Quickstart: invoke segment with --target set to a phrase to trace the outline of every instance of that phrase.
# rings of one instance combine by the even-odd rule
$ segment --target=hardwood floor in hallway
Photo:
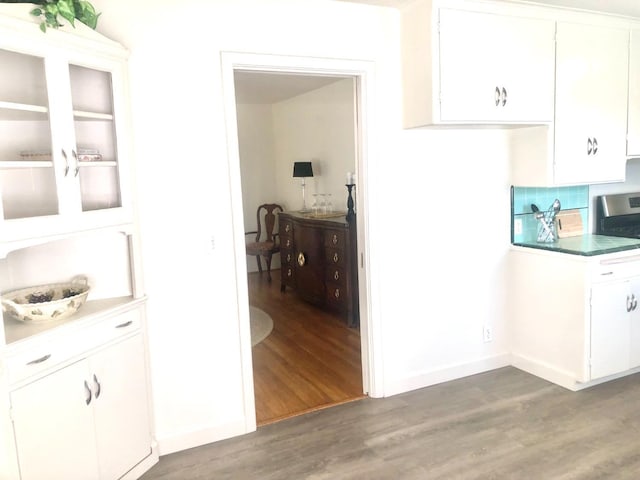
[[[257,426],[264,425],[296,415],[363,398],[362,371],[359,330],[347,327],[338,314],[324,311],[300,299],[293,290],[287,289],[284,293],[280,291],[279,271],[272,272],[273,280],[269,284],[266,274],[252,273],[248,275],[250,305],[260,308],[273,317],[274,329],[267,338],[252,348],[256,410]]]

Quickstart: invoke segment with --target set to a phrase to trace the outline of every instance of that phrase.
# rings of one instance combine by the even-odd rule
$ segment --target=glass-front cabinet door
[[[0,142],[0,186],[2,219],[7,220],[53,215],[59,214],[58,189],[52,154],[52,143],[50,113],[47,91],[44,58],[0,49]]]
[[[54,235],[126,223],[132,220],[128,193],[122,190],[128,179],[122,167],[123,148],[120,136],[127,134],[120,121],[124,109],[123,64],[110,60],[86,62],[83,57],[71,58],[52,53],[42,57],[0,49],[0,182],[1,216],[0,242],[46,235]]]
[[[122,207],[119,179],[120,179],[116,130],[114,111],[112,73],[75,65],[70,65],[69,70],[73,110],[77,163],[80,185],[82,212]]]

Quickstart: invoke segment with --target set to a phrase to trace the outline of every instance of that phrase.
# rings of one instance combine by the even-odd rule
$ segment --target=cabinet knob
[[[306,263],[306,258],[304,254],[305,253],[300,252],[298,255],[297,260],[298,265],[301,267],[305,265]]]

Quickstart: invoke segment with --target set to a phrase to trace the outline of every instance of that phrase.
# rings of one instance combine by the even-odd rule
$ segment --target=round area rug
[[[253,347],[265,339],[271,332],[273,328],[273,320],[266,312],[254,306],[250,306],[250,320],[251,342]]]

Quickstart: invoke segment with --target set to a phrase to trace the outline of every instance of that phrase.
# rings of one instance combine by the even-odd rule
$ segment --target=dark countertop
[[[548,243],[529,242],[513,243],[516,246],[532,248],[584,256],[592,256],[636,249],[640,249],[640,239],[589,234],[584,235],[560,239],[554,242]]]

